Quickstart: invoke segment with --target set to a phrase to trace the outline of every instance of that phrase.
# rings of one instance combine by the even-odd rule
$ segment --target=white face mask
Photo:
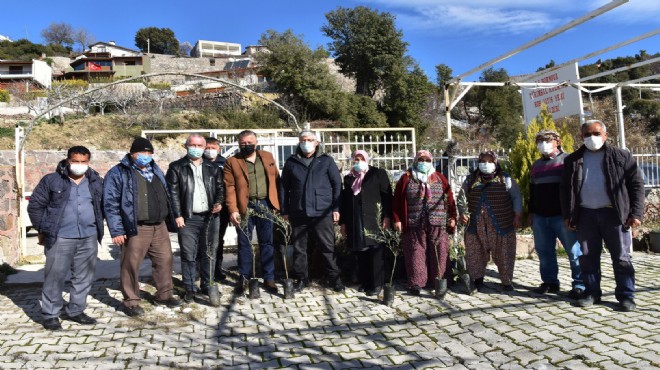
[[[76,176],[80,176],[86,173],[89,167],[88,165],[84,164],[75,164],[75,163],[69,165],[69,169],[72,174]]]
[[[537,143],[537,147],[540,153],[547,156],[553,153],[554,151],[553,144],[550,142],[544,142]]]
[[[218,150],[212,149],[206,149],[204,152],[204,156],[209,159],[214,159],[216,158],[218,154]]]
[[[491,174],[495,172],[496,167],[495,163],[482,162],[478,164],[479,171],[485,174]]]
[[[592,151],[596,151],[600,149],[604,144],[604,141],[602,136],[596,136],[592,135],[592,136],[585,138],[584,139],[584,143],[588,150]]]
[[[304,141],[299,143],[299,145],[303,153],[308,154],[313,152],[315,148],[314,142],[306,141]]]

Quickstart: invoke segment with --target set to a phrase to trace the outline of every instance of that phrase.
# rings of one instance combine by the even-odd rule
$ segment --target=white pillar
[[[623,110],[621,90],[622,88],[621,86],[617,86],[615,89],[616,102],[617,110],[617,117],[619,132],[619,144],[622,149],[626,149],[625,132],[624,121]]]
[[[449,95],[449,85],[445,84],[443,88],[445,105],[445,113],[447,125],[447,141],[451,140],[452,136],[451,127],[451,119]],[[458,84],[457,87],[458,89]]]

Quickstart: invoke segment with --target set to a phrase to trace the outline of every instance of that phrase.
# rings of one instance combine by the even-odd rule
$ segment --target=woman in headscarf
[[[516,246],[516,236],[515,231],[520,225],[522,214],[522,200],[520,191],[515,181],[507,174],[503,172],[496,154],[491,151],[485,151],[479,155],[478,168],[469,175],[463,183],[461,191],[465,192],[467,198],[469,218],[461,208],[461,222],[468,225],[465,233],[466,265],[469,275],[473,282],[473,289],[483,292],[486,267],[491,257],[498,268],[503,291],[513,291],[512,281],[515,262]]]
[[[366,236],[364,232],[365,229],[374,234],[378,233],[380,228],[390,228],[392,197],[392,191],[389,176],[385,170],[369,165],[369,154],[363,150],[356,150],[352,157],[352,167],[349,173],[344,178],[344,187],[342,191],[340,202],[340,222],[342,234],[347,238],[347,244],[357,256],[358,268],[358,276],[360,283],[359,291],[364,291],[368,296],[378,295],[382,288],[384,276],[383,269],[383,259],[384,245]],[[380,215],[378,209],[380,203]]]
[[[393,216],[395,228],[403,232],[403,249],[406,268],[409,293],[415,295],[419,295],[421,288],[432,285],[435,278],[444,276],[448,266],[449,246],[449,233],[453,233],[456,225],[456,208],[452,191],[447,179],[440,173],[435,171],[433,164],[433,158],[430,152],[426,150],[420,150],[416,155],[412,167],[402,175],[396,186],[393,207]],[[443,296],[446,291],[446,281],[444,281],[443,290],[438,296]]]

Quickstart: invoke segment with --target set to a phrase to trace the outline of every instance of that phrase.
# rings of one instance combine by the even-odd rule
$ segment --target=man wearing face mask
[[[556,240],[559,239],[569,259],[572,275],[572,289],[569,293],[569,297],[576,300],[581,298],[584,290],[579,263],[580,248],[575,231],[567,228],[562,219],[559,192],[564,159],[568,155],[562,151],[560,135],[556,131],[550,130],[542,130],[536,134],[537,147],[542,157],[534,162],[530,171],[529,221],[533,229],[535,248],[538,254],[542,284],[533,291],[540,294],[559,292],[558,267],[556,249]]]
[[[219,282],[226,280],[226,275],[222,268],[224,245],[224,238],[229,222],[229,213],[225,203],[223,203],[219,216],[220,223],[219,228],[217,253],[215,259],[215,273],[213,274],[215,281]],[[220,143],[217,138],[210,137],[206,137],[206,148],[204,152],[204,159],[218,168],[220,177],[222,176],[224,184],[224,167],[227,159],[220,154]]]
[[[215,267],[215,258],[219,228],[219,219],[216,215],[220,212],[224,198],[224,183],[217,167],[203,160],[203,155],[206,144],[204,137],[198,134],[190,134],[187,139],[184,146],[187,152],[185,156],[169,165],[166,177],[172,202],[173,215],[178,229],[178,237],[181,253],[182,278],[185,289],[184,301],[193,302],[197,289],[195,285],[196,263],[199,251],[200,261],[200,290],[202,294],[208,295],[208,289]]]
[[[241,220],[246,217],[248,208],[262,213],[266,210],[278,212],[280,205],[278,195],[278,188],[280,179],[278,167],[271,152],[256,149],[258,143],[256,133],[249,130],[244,130],[238,134],[238,141],[240,152],[227,160],[224,170],[224,178],[227,198],[226,203],[229,210],[230,220],[237,228],[241,226]],[[242,295],[245,291],[248,279],[256,277],[252,275],[253,258],[251,242],[245,235],[251,236],[255,227],[259,244],[265,290],[274,295],[278,290],[275,283],[274,266],[273,221],[252,215],[244,224],[244,232],[238,231],[238,263],[240,278],[235,292]]]
[[[640,225],[644,208],[644,183],[635,160],[629,152],[606,144],[607,134],[605,123],[598,120],[585,121],[581,128],[584,145],[566,158],[561,184],[561,204],[563,217],[567,227],[577,230],[577,235],[581,248],[580,265],[586,290],[583,298],[577,301],[577,306],[585,307],[600,302],[602,294],[600,286],[600,259],[603,241],[612,259],[616,284],[615,295],[621,311],[631,311],[635,309],[634,295],[635,285],[634,270],[630,257],[632,242],[631,229]]]
[[[86,299],[94,278],[98,247],[104,232],[102,205],[103,189],[102,180],[96,171],[88,167],[92,153],[85,147],[76,145],[68,150],[67,158],[59,162],[55,172],[43,177],[33,192],[27,210],[34,228],[39,231],[39,243],[45,246],[46,263],[44,270],[44,282],[42,290],[41,308],[44,320],[43,327],[49,330],[62,330],[59,318],[63,303],[62,295],[67,275],[71,271],[71,286],[69,302],[65,308],[66,319],[85,325],[95,324],[96,320],[84,314]]]
[[[115,166],[107,172],[104,183],[104,207],[108,227],[114,244],[121,247],[120,272],[120,286],[123,296],[123,311],[128,316],[141,316],[146,312],[140,305],[139,268],[145,256],[149,254],[152,264],[152,276],[157,289],[153,303],[170,307],[180,306],[183,302],[173,296],[172,269],[174,265],[169,232],[176,232],[177,228],[172,215],[171,203],[164,174],[153,159],[154,148],[147,138],[138,137],[134,140],[129,153]]]
[[[345,288],[340,278],[340,272],[337,266],[334,253],[335,237],[333,224],[339,222],[339,201],[342,184],[342,180],[337,166],[332,157],[318,150],[319,143],[314,132],[310,131],[302,131],[299,135],[299,146],[296,152],[286,160],[282,173],[281,193],[282,199],[281,214],[290,221],[292,226],[292,237],[294,249],[294,273],[297,279],[294,286],[295,291],[301,292],[308,284],[308,272],[307,249],[308,234],[312,232],[325,262],[328,280],[331,288],[337,292],[343,292]]]

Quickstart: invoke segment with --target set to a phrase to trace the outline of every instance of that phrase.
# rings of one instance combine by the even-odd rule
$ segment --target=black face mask
[[[244,156],[249,156],[255,152],[256,145],[246,145],[244,146],[240,146],[240,153]]]

